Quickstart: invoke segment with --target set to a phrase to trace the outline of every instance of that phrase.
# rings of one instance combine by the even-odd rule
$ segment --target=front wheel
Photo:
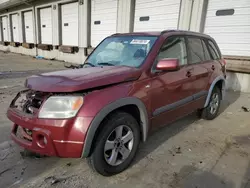
[[[116,174],[121,172],[129,166],[133,159],[136,153],[139,144],[140,138],[140,132],[138,123],[133,116],[127,113],[123,112],[116,112],[108,117],[100,126],[104,126],[98,136],[94,146],[94,150],[90,157],[88,158],[89,162],[94,170],[103,175],[108,176]]]
[[[220,89],[216,86],[215,86],[212,92],[209,102],[208,106],[202,110],[202,114],[201,114],[203,119],[211,120],[217,117],[219,110],[221,102],[221,93]]]

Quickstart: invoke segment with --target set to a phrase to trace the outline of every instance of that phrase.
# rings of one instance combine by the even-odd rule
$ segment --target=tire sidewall
[[[215,116],[216,118],[218,114],[220,109],[221,101],[221,93],[219,88],[218,87],[214,87],[213,91],[212,92],[210,97],[208,106],[205,108],[205,114],[202,116],[205,116],[205,119],[207,119],[211,120],[215,118]],[[213,115],[210,111],[210,103],[212,99],[212,97],[214,93],[218,93],[219,99],[218,103],[219,103],[215,113]]]
[[[137,122],[130,114],[124,113],[120,113],[115,116],[104,123],[103,128],[97,139],[96,143],[95,144],[96,146],[91,156],[92,160],[92,164],[97,172],[101,173],[103,175],[107,176],[111,175],[116,174],[124,170],[129,166],[133,159],[136,153],[140,140],[140,135],[139,126]],[[114,166],[109,165],[106,161],[104,157],[104,147],[107,139],[110,134],[117,127],[121,125],[125,125],[129,127],[133,133],[134,137],[134,141],[132,150],[128,158],[122,163],[120,165]]]

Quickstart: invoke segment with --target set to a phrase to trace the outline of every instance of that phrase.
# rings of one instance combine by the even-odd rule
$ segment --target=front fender
[[[136,105],[138,108],[140,112],[141,125],[142,138],[145,142],[147,137],[149,124],[148,121],[148,116],[146,108],[143,102],[139,99],[135,97],[125,97],[127,98],[123,98],[116,100],[116,101],[109,104],[103,108],[102,109],[94,118],[91,123],[87,132],[87,135],[85,141],[84,147],[82,153],[82,157],[88,157],[90,153],[92,144],[93,144],[94,137],[98,128],[105,117],[111,112],[120,107],[128,105]]]

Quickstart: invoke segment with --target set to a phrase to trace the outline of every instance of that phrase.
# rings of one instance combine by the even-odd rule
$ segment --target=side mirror
[[[156,68],[157,70],[166,71],[175,71],[179,70],[180,66],[179,65],[179,60],[177,59],[173,59],[168,58],[164,59],[159,60],[159,63],[158,61]]]

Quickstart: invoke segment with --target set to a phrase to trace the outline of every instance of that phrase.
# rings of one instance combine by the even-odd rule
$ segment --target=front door
[[[187,52],[184,37],[172,36],[166,40],[161,49],[156,60],[156,64],[160,60],[166,58],[178,58],[180,66],[180,70],[172,72],[157,72],[154,64],[152,72],[154,72],[151,85],[150,92],[151,103],[152,123],[153,127],[157,127],[168,123],[190,112],[190,110],[187,104],[189,104],[193,101],[192,94],[192,89],[193,85],[191,79],[192,72],[192,68],[187,63]]]

